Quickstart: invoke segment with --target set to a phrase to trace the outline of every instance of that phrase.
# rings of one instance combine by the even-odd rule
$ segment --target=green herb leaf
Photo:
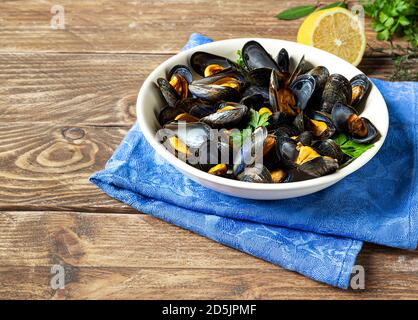
[[[245,68],[245,66],[242,56],[242,52],[241,50],[237,50],[236,54],[237,54],[238,57],[237,58],[236,62],[240,67]]]
[[[259,122],[260,116],[258,112],[253,109],[250,109],[250,120],[248,125],[253,128],[257,128]]]
[[[343,153],[355,159],[357,158],[366,151],[373,147],[375,145],[373,144],[369,144],[367,145],[363,144],[359,144],[349,139],[348,138],[345,134],[340,133],[332,139],[339,145]]]
[[[281,20],[293,20],[301,18],[306,16],[315,11],[316,7],[315,5],[303,5],[301,6],[297,6],[283,11],[276,15],[276,19],[277,18]]]
[[[347,8],[347,4],[343,1],[337,1],[339,2],[332,3],[319,8],[319,10],[323,10],[337,7]]]
[[[259,119],[257,127],[266,126],[268,125],[269,114],[267,113],[263,113],[260,117],[260,119]]]

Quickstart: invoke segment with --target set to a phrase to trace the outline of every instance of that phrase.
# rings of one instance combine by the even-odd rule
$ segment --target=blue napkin
[[[391,83],[378,80],[372,80],[384,95],[390,111],[390,129],[386,142],[376,157],[360,170],[330,188],[306,197],[277,201],[262,201],[234,198],[205,188],[185,177],[156,154],[146,141],[136,123],[130,131],[103,170],[93,175],[90,180],[112,197],[124,202],[138,210],[197,233],[224,244],[325,283],[343,288],[348,288],[352,267],[364,241],[407,249],[415,249],[418,241],[418,197],[416,183],[417,153],[417,98],[418,82]],[[191,40],[198,44],[199,35],[194,33]]]

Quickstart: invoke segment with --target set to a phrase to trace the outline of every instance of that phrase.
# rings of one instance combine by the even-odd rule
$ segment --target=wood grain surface
[[[366,244],[357,261],[366,269],[366,289],[359,291],[337,289],[311,280],[140,213],[108,197],[87,181],[93,172],[101,169],[135,120],[135,103],[138,90],[148,74],[182,47],[192,30],[217,39],[244,37],[272,37],[294,41],[301,21],[278,22],[273,15],[292,5],[310,3],[304,0],[288,1],[131,0],[127,1],[94,0],[58,1],[65,7],[65,30],[52,30],[50,26],[52,1],[0,1],[0,299],[105,299],[137,298],[142,299],[238,299],[243,298],[268,299],[321,299],[397,299],[418,298],[418,256],[416,251],[405,251]],[[394,71],[390,57],[367,54],[359,68],[369,75],[385,79]],[[50,269],[53,264],[61,264],[66,270],[66,286],[64,290],[52,290]],[[368,44],[377,45],[374,34],[367,28]]]

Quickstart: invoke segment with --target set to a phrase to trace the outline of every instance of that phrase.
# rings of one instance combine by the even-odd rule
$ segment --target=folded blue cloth
[[[262,201],[234,198],[205,188],[185,177],[156,154],[143,136],[137,123],[130,131],[103,170],[93,175],[90,180],[112,197],[124,202],[138,210],[195,232],[221,243],[320,281],[343,288],[348,288],[352,267],[364,241],[407,249],[415,249],[418,241],[418,198],[416,182],[417,154],[417,98],[418,82],[391,83],[378,80],[372,80],[384,96],[389,108],[390,118],[390,129],[386,142],[376,157],[361,169],[330,188],[306,197],[276,201]],[[201,35],[193,34],[192,41],[196,44]]]

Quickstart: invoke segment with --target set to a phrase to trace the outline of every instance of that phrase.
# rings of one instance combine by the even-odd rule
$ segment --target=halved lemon
[[[363,23],[358,16],[346,9],[337,7],[329,9],[317,11],[309,15],[304,21],[298,31],[297,40],[300,43],[313,46],[334,54],[342,58],[355,66],[359,64],[362,58],[366,48],[366,40]]]

